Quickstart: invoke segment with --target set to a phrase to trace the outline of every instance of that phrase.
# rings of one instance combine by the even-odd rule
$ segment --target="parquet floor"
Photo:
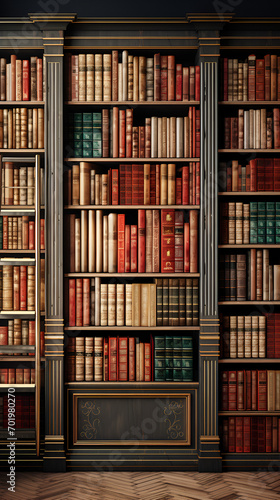
[[[74,472],[62,474],[32,473],[18,472],[16,476],[16,493],[7,492],[6,472],[1,471],[0,476],[0,500],[7,500],[138,500],[280,500],[280,472],[231,472],[220,474],[189,472],[103,472]]]

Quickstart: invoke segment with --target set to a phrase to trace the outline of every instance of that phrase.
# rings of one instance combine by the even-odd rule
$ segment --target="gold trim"
[[[114,39],[112,40],[119,39],[130,40],[134,39],[147,40],[153,39],[158,40],[164,39],[173,40],[177,39],[188,40],[197,40],[197,37],[175,36],[66,36],[65,39],[66,40],[76,39],[81,40],[88,40],[92,39],[101,40]]]
[[[214,336],[208,335],[204,335],[202,332],[200,335],[201,340],[202,339],[206,339],[204,340],[210,339],[219,340],[220,338],[220,336],[218,335],[212,335]],[[206,332],[209,333],[211,332]],[[215,333],[217,332],[212,332]]]
[[[93,446],[100,445],[113,445],[121,442],[118,440],[109,441],[103,440],[94,441],[82,440],[77,440],[77,401],[81,398],[107,398],[105,399],[113,398],[117,398],[120,396],[123,398],[130,398],[134,396],[138,398],[153,398],[158,396],[160,397],[185,398],[186,418],[186,439],[183,441],[175,441],[171,442],[167,440],[150,440],[136,441],[140,446],[155,445],[165,445],[170,446],[187,445],[191,445],[191,393],[161,394],[153,393],[131,393],[127,394],[121,393],[113,393],[101,394],[97,393],[93,394],[89,394],[73,393],[73,434],[72,434],[74,446],[81,445],[89,445]],[[125,446],[135,444],[135,441],[126,440]]]
[[[64,57],[64,54],[45,54],[44,52],[43,56],[46,57],[52,56],[55,57],[59,56]]]
[[[241,50],[239,49],[254,50],[263,50],[278,49],[279,51],[280,46],[272,46],[268,45],[262,46],[222,46],[221,44],[220,48],[226,50],[231,49],[235,49]],[[253,101],[251,102],[255,102],[257,101]],[[236,102],[238,102],[237,100]],[[268,100],[267,102],[269,102]]]
[[[154,49],[152,50],[158,49],[156,50],[167,48],[170,50],[170,48],[174,49],[193,50],[197,50],[198,46],[197,45],[189,46],[185,45],[177,46],[164,45],[160,45],[160,48],[157,44],[156,46],[140,45],[135,46],[129,45],[123,45],[118,47],[119,50],[126,49],[142,49],[140,50],[147,49]],[[91,50],[96,48],[100,49],[104,49],[111,50],[112,46],[108,45],[104,46],[99,45],[93,46],[86,46],[82,45],[76,46],[73,47],[72,45],[68,46],[64,45],[64,49],[72,49],[70,50],[77,49],[91,49]]]
[[[50,439],[52,440],[56,439],[57,440],[62,440],[64,441],[65,439],[63,435],[57,435],[53,434],[55,435],[45,435],[45,440],[50,440]]]
[[[43,37],[43,40],[64,40],[64,37]]]
[[[220,437],[216,435],[217,436],[213,436],[201,435],[200,437],[200,441],[220,441]]]

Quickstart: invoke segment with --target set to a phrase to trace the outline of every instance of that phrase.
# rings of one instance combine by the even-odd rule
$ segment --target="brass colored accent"
[[[142,50],[146,48],[149,49],[159,49],[158,45],[154,46],[139,45],[135,46],[127,45],[118,46],[119,51],[120,50],[125,49],[142,49]],[[184,45],[180,46],[172,46],[172,49],[197,50],[199,46],[187,46]],[[86,46],[80,45],[74,47],[76,49],[93,49],[92,45]],[[98,49],[110,49],[110,46],[105,46],[97,45]],[[162,49],[166,48],[170,49],[170,45],[162,45],[160,48]],[[73,46],[69,45],[71,46],[64,46],[64,49],[73,49]],[[176,159],[176,163],[178,161],[177,157]],[[47,54],[50,55],[52,54]],[[131,103],[133,102],[132,100]]]
[[[158,40],[166,39],[171,40],[179,39],[186,40],[197,40],[197,37],[175,36],[67,36],[66,35],[65,40],[73,39],[84,40],[89,40],[93,39],[100,40],[106,39],[104,40],[111,39],[126,39],[130,40],[134,39],[147,40],[153,39]]]
[[[43,54],[44,57],[48,57],[50,56],[53,57],[51,56],[55,57],[59,56],[64,57],[64,54]]]

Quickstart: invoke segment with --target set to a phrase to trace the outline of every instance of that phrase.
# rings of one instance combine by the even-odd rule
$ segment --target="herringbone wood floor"
[[[0,480],[0,500],[7,500],[137,500],[280,500],[280,472],[261,472],[253,473],[243,472],[216,474],[205,474],[194,472],[142,472],[114,472],[110,473],[86,472],[75,472],[62,474],[32,473],[18,472],[16,476],[16,493],[7,493],[6,474],[2,470]]]

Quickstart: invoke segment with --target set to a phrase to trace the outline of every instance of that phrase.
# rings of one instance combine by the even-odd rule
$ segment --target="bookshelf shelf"
[[[23,254],[29,254],[33,255],[35,254],[35,250],[25,250],[19,249],[13,250],[15,249],[10,249],[8,250],[0,250],[0,254],[10,255]],[[43,254],[45,253],[45,250],[40,250],[40,253]],[[8,259],[11,260],[13,259]],[[18,260],[20,260],[19,258]],[[15,260],[16,262],[16,259]]]
[[[218,305],[228,305],[226,306],[235,305],[276,305],[280,305],[280,301],[273,301],[275,300],[269,301],[262,301],[264,300],[256,301],[251,301],[247,300],[245,301],[220,301],[219,300]]]
[[[238,364],[242,363],[251,364],[257,364],[261,363],[266,364],[278,364],[280,363],[280,359],[276,358],[228,358],[224,359],[219,359],[219,363],[222,364]]]
[[[2,391],[6,391],[11,388],[15,388],[16,392],[34,392],[35,390],[35,384],[18,384],[14,383],[16,384],[0,384],[0,392]]]
[[[220,192],[219,191],[218,196],[246,196],[244,197],[251,196],[278,196],[280,195],[280,191],[268,191],[248,192],[240,192],[234,191],[232,192]]]
[[[218,152],[221,153],[229,153],[233,154],[238,153],[254,153],[256,154],[261,153],[278,154],[280,153],[280,149],[219,149]]]
[[[0,362],[23,362],[23,363],[27,362],[31,362],[35,363],[35,357],[33,356],[27,356],[21,355],[23,356],[0,356]],[[45,358],[40,358],[40,362],[45,362]],[[2,347],[1,348],[2,350]]]
[[[104,107],[109,106],[128,106],[132,107],[145,106],[170,106],[168,107],[177,106],[199,106],[201,101],[141,101],[134,101],[130,100],[128,101],[66,101],[65,104],[72,106],[100,106]]]
[[[16,345],[18,346],[12,345],[3,345],[5,346],[1,346],[1,352],[6,353],[13,353],[13,352],[25,354],[28,353],[35,353],[35,345]],[[1,359],[3,359],[2,356]]]
[[[232,244],[224,244],[222,245],[218,245],[218,248],[223,249],[228,249],[233,248],[231,249],[244,248],[242,249],[251,248],[262,248],[273,249],[280,248],[280,244]]]
[[[68,205],[63,208],[66,210],[83,210],[92,209],[97,210],[95,209],[110,210],[130,210],[147,209],[145,210],[152,209],[157,209],[161,210],[161,209],[192,210],[199,210],[201,205]]]
[[[66,331],[107,331],[122,331],[120,332],[127,331],[172,331],[176,330],[181,331],[199,331],[201,327],[197,326],[152,326],[154,327],[148,326],[128,326],[125,325],[121,326],[77,326],[71,327],[67,326],[63,329]]]
[[[124,157],[120,158],[85,158],[81,157],[77,158],[71,157],[67,157],[69,158],[64,158],[64,161],[69,162],[79,162],[104,163],[122,163],[126,162],[135,163],[139,163],[156,162],[167,163],[190,162],[188,161],[195,162],[199,162],[201,158],[131,158],[133,157],[127,158]],[[1,153],[1,148],[0,151]],[[15,150],[18,151],[20,150]]]
[[[248,410],[244,411],[222,411],[218,412],[219,416],[280,416],[280,412],[278,411],[255,411]]]
[[[94,273],[86,272],[84,273],[65,273],[63,277],[71,277],[75,278],[86,277],[112,277],[121,278],[126,277],[124,278],[147,277],[155,277],[159,276],[169,278],[167,277],[180,278],[180,277],[187,278],[199,277],[200,273],[128,273],[130,272],[124,273]]]
[[[165,386],[169,388],[173,388],[175,386],[180,386],[180,388],[195,388],[199,387],[199,382],[167,382],[169,381],[161,382],[154,382],[156,381],[148,382],[139,382],[133,381],[115,382],[111,381],[107,382],[87,382],[83,381],[81,382],[66,382],[65,385],[69,387],[74,387],[97,388],[103,387],[106,388],[114,388],[112,389],[121,388],[132,388],[134,387],[138,389],[141,388],[145,389],[146,387],[153,388],[158,388],[162,390]]]
[[[34,318],[35,314],[35,311],[0,311],[0,319],[12,319],[15,317],[19,319],[30,319]]]
[[[0,107],[20,107],[18,106],[24,107],[22,106],[29,107],[42,107],[46,104],[42,101],[2,101],[1,99],[0,103]]]
[[[228,106],[226,105],[243,106],[262,106],[266,105],[271,106],[278,106],[280,105],[280,101],[270,101],[266,100],[268,101],[219,101],[219,105]]]
[[[42,148],[38,149],[14,149],[0,148],[0,153],[4,153],[9,154],[13,153],[24,154],[30,154],[30,155],[42,153],[42,154],[45,153],[45,149]]]

